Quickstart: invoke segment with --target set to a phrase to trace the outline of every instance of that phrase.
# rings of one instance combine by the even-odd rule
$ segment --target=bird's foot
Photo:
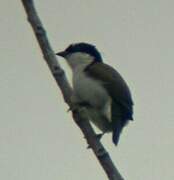
[[[98,133],[100,134],[96,134],[95,136],[100,142],[101,139],[105,133]],[[88,144],[87,149],[91,149],[91,146],[89,145]],[[85,137],[84,136],[84,138],[85,138]]]
[[[96,137],[98,140],[102,140],[101,139],[105,133],[100,133],[96,135]]]
[[[71,112],[76,112],[80,107],[78,104],[74,104],[70,106],[67,111],[68,112],[73,111]]]
[[[77,102],[72,105],[71,106],[67,111],[67,112],[72,111],[72,112],[76,112],[81,108],[89,107],[91,105],[89,103],[85,102],[79,102],[77,103]]]
[[[89,145],[88,144],[87,149],[91,149],[91,146]]]

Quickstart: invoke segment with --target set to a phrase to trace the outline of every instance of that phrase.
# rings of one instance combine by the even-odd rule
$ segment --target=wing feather
[[[88,66],[85,70],[85,71],[90,77],[98,80],[101,81],[103,86],[107,91],[115,103],[120,106],[123,113],[123,119],[128,120],[132,120],[133,110],[133,102],[130,91],[128,86],[124,80],[121,76],[115,69],[108,65],[103,63],[92,63],[92,64]]]

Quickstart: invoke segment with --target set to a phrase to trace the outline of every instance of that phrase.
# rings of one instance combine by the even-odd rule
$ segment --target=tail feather
[[[118,145],[119,140],[120,136],[123,126],[121,125],[121,121],[117,119],[116,123],[114,123],[113,128],[113,132],[112,139],[114,144],[117,145]]]
[[[125,114],[122,109],[122,107],[120,107],[120,105],[114,102],[112,102],[112,124],[113,134],[112,139],[114,144],[117,145],[118,145],[119,140],[121,132],[122,132],[123,127],[127,124],[128,120],[127,116],[125,116]]]
[[[121,133],[123,128],[127,125],[128,121],[127,119],[120,118],[116,118],[114,123],[112,124],[113,130],[113,134],[112,139],[115,145],[118,145],[119,140],[120,136]]]

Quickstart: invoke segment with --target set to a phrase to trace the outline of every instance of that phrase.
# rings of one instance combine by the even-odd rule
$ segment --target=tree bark
[[[73,106],[72,102],[71,101],[72,89],[68,82],[65,74],[63,70],[60,66],[52,49],[47,37],[46,32],[36,11],[33,0],[21,0],[27,15],[29,21],[32,27],[42,52],[45,60],[47,63],[49,68],[57,83],[57,84],[61,90],[63,96],[66,103],[71,107]],[[78,111],[72,112],[72,113],[75,124],[76,123],[83,133],[86,139],[89,146],[93,151],[96,157],[100,163],[109,179],[112,180],[123,180],[122,176],[120,174],[111,159],[108,153],[97,137],[96,134],[90,124],[88,116],[86,112],[86,109],[82,107],[77,110]]]

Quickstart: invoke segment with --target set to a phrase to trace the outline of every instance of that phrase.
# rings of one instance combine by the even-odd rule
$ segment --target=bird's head
[[[96,62],[102,62],[102,58],[100,53],[99,52],[96,48],[96,47],[92,45],[87,43],[82,42],[80,43],[72,44],[70,45],[63,51],[56,53],[56,55],[60,56],[66,59],[68,64],[69,64],[72,69],[73,69],[78,66],[81,65],[87,66],[88,65],[91,63]]]

